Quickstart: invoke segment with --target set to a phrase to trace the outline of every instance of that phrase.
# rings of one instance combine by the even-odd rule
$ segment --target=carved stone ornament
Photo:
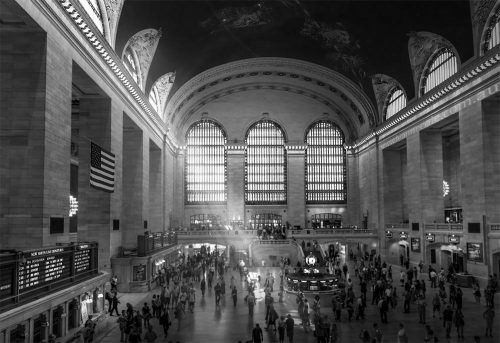
[[[477,28],[481,32],[487,20],[489,15],[493,9],[497,1],[498,0],[470,0],[471,14],[471,20],[473,25],[473,29],[475,32]]]
[[[452,44],[447,40],[441,36],[430,32],[411,32],[409,35],[408,48],[409,56],[414,78],[415,89],[418,90],[421,77],[427,62],[432,55],[441,48],[447,48],[455,52],[455,50]]]
[[[160,116],[163,116],[168,97],[171,89],[174,83],[176,74],[175,72],[170,72],[163,75],[155,81],[156,82],[152,85],[157,87],[159,98],[159,102]]]
[[[113,48],[115,47],[116,35],[119,21],[124,2],[124,0],[104,0],[106,10],[108,18],[110,33],[110,43]]]
[[[398,86],[402,89],[399,83],[393,78],[387,75],[383,74],[376,74],[372,76],[372,84],[379,113],[380,118],[384,117],[383,116],[383,108],[386,100],[389,93],[394,87]]]
[[[124,50],[124,52],[128,46],[136,53],[139,64],[139,71],[141,75],[140,79],[142,84],[140,85],[142,90],[144,90],[150,66],[153,58],[160,38],[161,38],[162,34],[161,30],[151,29],[146,29],[137,33],[130,38]]]

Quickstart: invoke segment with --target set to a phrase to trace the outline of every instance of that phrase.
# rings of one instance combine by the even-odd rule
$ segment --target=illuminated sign
[[[78,210],[78,203],[77,198],[70,195],[69,198],[69,217],[71,217],[77,214]]]
[[[388,230],[386,230],[385,233],[385,237],[388,238],[392,238],[393,236],[393,235],[392,231]]]
[[[460,243],[460,237],[453,234],[454,235],[449,235],[448,238],[449,243],[453,243],[457,244]]]
[[[400,232],[400,239],[406,239],[408,238],[408,234],[405,232]]]
[[[427,233],[425,238],[426,240],[426,241],[430,242],[434,242],[435,240],[435,234]]]

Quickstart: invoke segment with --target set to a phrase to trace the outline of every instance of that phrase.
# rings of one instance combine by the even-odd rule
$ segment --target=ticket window
[[[22,343],[26,342],[26,326],[24,323],[18,325],[10,330],[10,342],[13,343]]]
[[[63,322],[63,318],[62,314],[64,313],[64,310],[62,306],[58,306],[60,307],[55,308],[52,313],[52,334],[56,336],[57,337],[61,337],[63,331],[62,327]]]
[[[33,326],[33,343],[40,343],[44,341],[46,336],[45,331],[47,330],[45,330],[47,326],[47,319],[46,315],[42,314],[35,318],[34,317]]]
[[[74,299],[68,305],[68,329],[70,330],[74,329],[78,327],[78,301]]]

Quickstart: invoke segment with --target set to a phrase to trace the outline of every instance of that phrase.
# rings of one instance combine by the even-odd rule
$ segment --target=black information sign
[[[14,294],[14,286],[13,282],[15,273],[15,263],[11,263],[9,264],[5,264],[0,267],[0,299],[4,299],[8,298]]]
[[[411,250],[414,252],[420,252],[421,250],[421,245],[420,238],[411,238]]]
[[[91,270],[91,250],[89,245],[85,244],[86,245],[79,245],[76,250],[74,256],[74,271],[75,275],[76,275],[87,272]]]
[[[66,251],[66,248],[51,248],[53,249],[42,250],[29,253],[25,263],[20,265],[18,271],[18,289],[20,294],[28,292],[33,289],[68,278],[71,274],[71,252]]]

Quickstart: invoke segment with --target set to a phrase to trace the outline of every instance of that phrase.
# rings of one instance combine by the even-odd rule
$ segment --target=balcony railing
[[[319,229],[315,230],[313,229],[297,230],[289,231],[287,236],[310,235],[318,236],[325,235],[337,236],[342,235],[350,235],[375,234],[377,230],[364,229],[340,228],[335,229]]]
[[[390,223],[385,225],[386,229],[409,229],[409,223]]]
[[[220,237],[237,237],[242,235],[245,236],[253,236],[257,237],[257,230],[205,230],[197,231],[189,230],[187,231],[176,231],[177,237],[195,236],[195,237],[199,236]]]
[[[490,223],[489,226],[490,231],[492,231],[500,233],[500,223]]]
[[[452,224],[444,223],[433,223],[427,224],[429,223],[424,223],[424,229],[427,230],[449,231],[463,231],[463,224],[457,223]]]
[[[142,235],[138,236],[137,247],[137,252],[138,256],[146,256],[155,252],[177,245],[177,234],[172,232],[159,232],[157,233],[153,233],[146,235]]]

